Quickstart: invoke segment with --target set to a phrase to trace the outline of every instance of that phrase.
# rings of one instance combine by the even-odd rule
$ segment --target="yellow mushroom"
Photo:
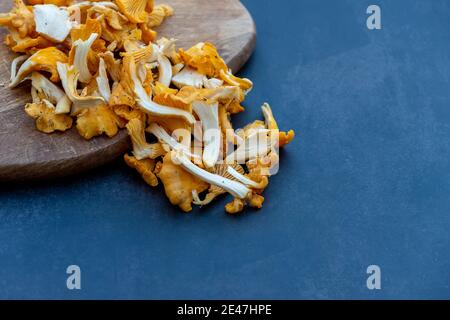
[[[36,27],[36,32],[49,39],[52,41],[59,43],[63,42],[69,34],[72,28],[72,23],[69,17],[69,12],[65,9],[60,8],[52,4],[45,4],[41,5],[37,5],[33,7],[34,18]]]
[[[46,133],[52,133],[56,131],[66,131],[72,127],[73,121],[71,117],[63,114],[55,114],[55,108],[48,100],[44,100],[36,103],[30,103],[25,106],[25,111],[31,118],[35,119],[36,127],[39,131]]]
[[[46,4],[52,4],[58,6],[70,6],[68,5],[72,4],[73,0],[27,0],[27,1],[29,5]]]
[[[155,6],[154,7],[150,14],[148,18],[148,24],[147,22],[148,27],[153,28],[160,26],[164,21],[166,18],[171,16],[174,14],[174,10],[171,6],[164,4],[159,4]]]
[[[23,55],[15,57],[11,63],[10,79],[10,83],[12,83],[16,77],[17,75],[17,68],[26,61],[29,57],[28,55]]]
[[[66,63],[68,59],[67,55],[63,52],[54,47],[44,49],[40,50],[34,54],[29,58],[22,64],[17,72],[16,77],[12,81],[9,88],[13,88],[20,84],[28,75],[35,71],[42,71],[49,72],[51,75],[50,80],[53,82],[58,82],[60,79],[57,68],[57,63]]]
[[[247,92],[252,89],[253,83],[248,79],[242,79],[233,75],[222,58],[220,56],[215,46],[210,43],[200,43],[185,51],[180,48],[180,55],[185,64],[196,70],[201,74],[205,75],[210,78],[217,78],[226,84],[232,86],[236,86]]]
[[[54,43],[47,39],[41,36],[34,37],[26,36],[25,38],[21,38],[16,30],[11,30],[9,34],[5,37],[5,44],[10,47],[13,52],[19,53],[34,54],[40,49],[46,48],[54,46]]]
[[[190,113],[192,112],[192,101],[179,96],[173,93],[173,89],[167,88],[169,87],[156,86],[157,90],[154,93],[153,101],[159,104],[186,111]]]
[[[22,0],[14,0],[14,6],[10,13],[4,13],[0,14],[0,26],[4,26],[9,28],[11,30],[16,30],[21,39],[31,35],[35,30],[35,24],[34,15],[31,9],[28,8]]]
[[[224,145],[228,142],[232,143],[233,145],[237,144],[237,140],[238,138],[233,128],[233,126],[230,119],[230,114],[226,109],[225,105],[220,105],[219,108],[219,122],[222,133],[225,138]]]
[[[131,168],[135,169],[142,177],[147,184],[152,187],[155,187],[159,185],[158,179],[153,172],[156,164],[155,160],[146,158],[147,159],[140,160],[126,154],[124,157],[126,164]]]
[[[204,88],[209,89],[216,89],[222,86],[224,82],[221,80],[216,78],[212,78],[210,79],[206,78],[203,80],[203,84]]]
[[[93,44],[99,35],[93,32],[87,40],[83,40],[79,39],[73,43],[73,48],[74,52],[73,59],[73,64],[79,73],[79,81],[83,83],[87,83],[92,79],[92,75],[89,69],[88,60],[88,56],[91,50]]]
[[[105,99],[99,96],[81,95],[78,92],[78,81],[79,73],[74,66],[69,66],[63,63],[57,63],[57,69],[61,79],[62,85],[64,89],[66,94],[73,103],[72,110],[72,115],[76,115],[85,109],[92,108],[105,105],[106,103]]]
[[[222,80],[228,85],[236,86],[247,92],[253,88],[253,82],[248,79],[244,78],[239,78],[233,75],[230,70],[226,71],[224,70],[220,70],[220,79]]]
[[[192,152],[191,147],[191,140],[181,141],[181,142],[176,139],[171,135],[162,127],[156,123],[151,123],[149,127],[146,130],[146,132],[153,134],[161,143],[167,146],[171,149],[182,153],[188,157],[197,161],[201,163],[201,157],[197,154]]]
[[[153,0],[115,0],[120,12],[126,16],[132,23],[143,23],[147,22],[149,15],[153,9]]]
[[[254,85],[250,80],[234,76],[213,44],[201,42],[187,50],[177,50],[175,39],[162,38],[156,41],[157,34],[153,29],[174,13],[169,5],[154,5],[152,0],[83,1],[74,3],[70,0],[29,0],[28,8],[22,0],[14,0],[14,9],[9,13],[0,15],[0,24],[10,30],[5,42],[14,52],[26,53],[11,62],[11,88],[16,86],[26,79],[32,79],[31,95],[33,102],[26,105],[25,112],[35,120],[37,129],[43,132],[65,131],[72,127],[74,115],[79,134],[86,140],[101,135],[112,137],[125,127],[133,145],[132,155],[124,155],[126,164],[137,171],[148,185],[157,186],[160,178],[171,203],[188,212],[192,210],[192,204],[206,205],[222,194],[229,193],[235,198],[225,206],[226,213],[235,214],[247,207],[261,208],[264,201],[263,193],[279,164],[279,156],[275,147],[286,145],[294,139],[294,131],[280,132],[271,108],[267,103],[262,106],[265,121],[255,121],[235,132],[229,116],[245,110],[241,104]],[[232,150],[223,163],[218,162],[230,145]],[[146,134],[152,134],[158,142],[149,144]],[[38,71],[50,73],[49,78]],[[58,86],[60,80],[64,91]]]
[[[202,88],[207,80],[206,76],[205,76],[201,74],[195,70],[189,67],[185,67],[179,72],[174,76],[172,77],[172,81],[175,86],[180,89],[186,86],[188,86],[196,88]]]
[[[232,202],[228,203],[225,207],[225,209],[227,213],[233,215],[242,212],[245,206],[245,201],[242,199],[235,198]]]
[[[145,113],[138,109],[132,108],[126,105],[114,105],[116,106],[111,106],[111,107],[116,114],[117,115],[121,118],[127,120],[125,121],[130,121],[134,119],[138,119],[141,121],[146,121],[147,117]]]
[[[109,51],[105,52],[98,55],[99,58],[104,60],[108,74],[114,82],[119,82],[121,78],[121,66],[122,68],[121,60],[118,59],[116,60],[113,53]]]
[[[239,104],[245,99],[245,95],[239,87],[231,86],[222,86],[210,89],[199,89],[189,86],[181,88],[177,95],[178,97],[182,98],[186,101],[192,102],[196,100],[208,100],[211,102],[219,102],[220,104],[225,106],[227,112],[233,114],[238,113],[243,111],[245,109]]]
[[[211,185],[208,192],[203,200],[200,199],[198,193],[194,192],[193,195],[194,200],[194,204],[202,206],[206,205],[210,203],[219,196],[227,193],[228,192],[224,189],[215,185]],[[228,173],[228,169],[231,167],[237,172],[244,174],[244,170],[242,166],[235,164],[230,166],[223,164],[219,164],[214,167],[212,172],[213,174],[232,180],[236,180],[232,175]]]
[[[247,206],[258,209],[262,208],[265,199],[262,194],[269,183],[269,178],[271,174],[271,169],[278,164],[279,159],[277,153],[270,153],[269,155],[255,159],[246,163],[246,166],[250,173],[244,175],[238,172],[233,172],[233,169],[228,168],[228,173],[237,180],[251,188],[251,193],[249,193],[245,199],[236,198],[225,207],[226,212],[230,214],[235,214],[240,212]]]
[[[162,54],[158,54],[157,60],[158,64],[159,77],[158,82],[168,87],[169,87],[172,81],[173,72],[171,63],[169,59],[164,55]]]
[[[166,148],[159,142],[150,144],[146,141],[145,133],[145,129],[144,125],[142,121],[138,119],[131,119],[126,126],[126,127],[133,144],[133,153],[134,157],[138,160],[142,160],[147,158],[151,159],[155,159],[159,157],[164,156],[167,152]]]
[[[97,16],[103,16],[106,22],[112,29],[117,30],[124,30],[125,26],[129,22],[127,18],[122,14],[114,9],[114,8],[97,5],[98,6],[93,6],[87,10],[87,14],[88,18],[93,19]]]
[[[153,92],[155,96],[163,95],[167,95],[167,94],[171,95],[175,95],[179,92],[178,91],[177,89],[170,88],[162,84],[157,81],[153,86]]]
[[[224,61],[219,55],[216,48],[210,43],[200,43],[185,51],[180,48],[180,55],[185,64],[195,69],[200,73],[205,75],[209,77],[213,77],[220,78],[220,70],[228,71],[228,67]]]
[[[132,91],[130,92],[123,82],[119,82],[121,83],[115,83],[115,84],[112,89],[111,96],[109,101],[109,105],[114,108],[118,106],[126,106],[132,109],[136,106],[136,101],[134,95]]]
[[[73,28],[72,28],[70,33],[72,42],[79,40],[85,41],[89,39],[92,34],[102,34],[102,28],[101,23],[99,19],[91,18],[88,17],[85,23]]]
[[[105,134],[109,137],[115,136],[118,132],[121,121],[117,116],[108,106],[104,105],[100,105],[100,106],[88,108],[83,110],[78,114],[76,127],[80,135],[87,140],[100,135]]]
[[[183,211],[188,212],[192,211],[193,192],[201,193],[209,188],[209,184],[205,182],[186,171],[180,166],[173,163],[171,153],[168,153],[164,158],[161,170],[158,175],[162,182],[167,196],[173,205],[178,205]]]
[[[147,97],[149,95],[143,87],[142,80],[138,78],[136,73],[137,65],[139,65],[148,59],[153,54],[153,50],[152,46],[147,46],[133,52],[122,53],[123,60],[121,65],[116,63],[112,54],[106,54],[101,56],[106,58],[105,62],[108,66],[112,66],[111,73],[114,77],[113,79],[116,82],[112,89],[111,97],[109,101],[110,106],[121,106],[126,105],[133,109],[136,105],[136,99],[134,90],[135,86],[132,75],[135,76],[136,83],[138,83]],[[120,74],[118,69],[120,65]],[[116,76],[120,79],[114,79]]]
[[[53,104],[56,105],[55,110],[55,114],[63,114],[70,113],[71,105],[72,103],[63,90],[56,85],[38,72],[33,72],[31,76],[32,86],[38,93],[42,94],[45,98],[47,100]]]
[[[276,135],[278,132],[278,143],[279,147],[283,147],[288,144],[295,138],[295,134],[294,130],[291,130],[287,132],[281,131],[279,131],[279,128],[274,116],[271,108],[269,104],[265,103],[262,107],[262,109],[265,119],[267,128],[273,131]]]
[[[237,214],[243,211],[246,205],[257,209],[261,209],[265,199],[262,195],[252,193],[247,199],[240,199],[236,198],[225,206],[225,210],[228,214],[233,215]]]
[[[151,99],[148,94],[144,89],[141,82],[138,78],[136,72],[136,67],[134,59],[130,59],[129,69],[129,73],[131,76],[134,92],[137,98],[137,105],[145,112],[151,115],[159,116],[164,117],[178,117],[183,119],[187,121],[191,125],[195,123],[195,119],[191,113],[180,109],[158,104]]]
[[[201,101],[193,101],[193,109],[199,118],[201,122],[203,130],[203,161],[204,165],[208,168],[213,168],[219,159],[222,141],[221,140],[221,135],[222,133],[219,124],[219,106],[217,102],[213,103],[209,103]]]
[[[100,94],[107,103],[110,99],[111,95],[111,90],[108,76],[107,74],[105,61],[101,58],[100,59],[98,74],[96,81],[98,88]]]
[[[258,129],[251,132],[252,133],[244,138],[243,142],[239,145],[236,150],[231,153],[225,158],[225,162],[229,164],[234,163],[244,164],[246,161],[265,156],[272,151],[272,142],[269,135],[270,131],[266,129]]]
[[[203,169],[191,162],[189,158],[182,152],[178,151],[172,151],[171,156],[176,163],[185,170],[194,176],[208,183],[216,186],[225,190],[237,198],[244,199],[251,193],[251,190],[241,183],[210,172]]]

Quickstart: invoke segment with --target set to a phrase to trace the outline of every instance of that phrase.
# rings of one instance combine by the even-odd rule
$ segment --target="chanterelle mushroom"
[[[202,124],[203,128],[203,141],[204,145],[203,156],[203,163],[209,168],[214,167],[219,157],[221,145],[221,131],[219,125],[218,111],[218,107],[219,107],[217,102],[210,104],[204,102],[198,101],[193,102],[193,109],[199,118]]]
[[[25,4],[22,0],[14,0],[14,8],[8,13],[4,13],[0,14],[0,26],[4,26],[9,28],[11,30],[15,30],[20,38],[24,38],[30,35],[35,29],[35,25],[33,13]]]
[[[13,88],[20,84],[28,75],[35,71],[43,71],[51,73],[51,77],[50,80],[57,83],[60,79],[57,69],[57,63],[66,63],[68,59],[67,55],[63,52],[54,47],[44,49],[40,50],[33,55],[29,58],[22,64],[17,72],[16,77],[12,81],[9,88]]]
[[[164,157],[163,165],[158,175],[164,186],[166,194],[170,201],[174,205],[178,205],[183,211],[188,212],[192,210],[193,192],[200,193],[208,189],[209,184],[184,169],[180,166],[174,163],[173,154],[169,153]]]
[[[148,19],[149,14],[153,11],[153,0],[116,0],[115,2],[119,8],[120,12],[124,14],[131,22],[136,23],[145,23]]]
[[[55,108],[49,101],[43,100],[40,102],[34,103],[30,103],[25,106],[25,110],[27,114],[31,117],[36,120],[36,128],[40,131],[46,133],[51,133],[57,131],[65,131],[71,128],[73,122],[72,118],[66,115],[61,114],[59,115],[55,113]]]
[[[56,105],[55,114],[62,114],[69,113],[72,103],[63,90],[56,85],[38,72],[33,72],[31,77],[33,89],[34,87],[38,92],[43,94],[47,100]]]
[[[36,32],[49,39],[53,41],[58,43],[62,42],[66,39],[70,32],[72,28],[72,24],[69,18],[69,14],[67,10],[56,6],[51,4],[45,4],[43,5],[35,5],[33,8],[35,24],[36,24]]]
[[[175,162],[177,164],[184,168],[184,169],[198,178],[208,183],[216,186],[221,188],[225,190],[237,198],[245,199],[251,191],[243,184],[238,182],[209,172],[200,168],[193,163],[183,154],[179,152],[173,151],[171,155]]]
[[[150,144],[146,141],[145,134],[145,128],[142,120],[138,119],[131,119],[126,126],[126,127],[131,138],[133,146],[133,153],[134,157],[138,160],[142,160],[147,158],[151,159],[155,159],[164,155],[168,152],[160,142]]]
[[[227,213],[236,214],[246,207],[261,208],[264,201],[263,193],[269,182],[269,177],[278,171],[279,159],[278,147],[282,147],[291,142],[295,135],[293,130],[286,132],[280,130],[268,103],[262,106],[265,121],[257,120],[241,129],[234,130],[232,115],[245,111],[243,103],[253,86],[252,81],[235,76],[212,43],[201,42],[186,50],[177,49],[175,38],[157,37],[158,33],[153,29],[174,13],[173,7],[163,4],[154,5],[153,0],[105,0],[101,1],[51,0],[12,0],[14,7],[9,13],[0,14],[0,25],[9,29],[4,42],[13,52],[22,54],[11,61],[11,87],[15,87],[25,80],[31,80],[32,103],[26,105],[25,112],[35,120],[37,130],[48,133],[69,130],[75,120],[79,135],[88,140],[101,135],[113,137],[121,130],[126,130],[132,142],[132,154],[125,154],[124,161],[139,173],[148,185],[157,186],[161,181],[171,203],[187,212],[192,210],[192,204],[207,205],[220,195],[230,193],[234,199],[224,207]]]

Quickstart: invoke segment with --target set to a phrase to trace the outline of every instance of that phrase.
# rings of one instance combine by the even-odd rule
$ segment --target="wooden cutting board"
[[[125,131],[121,131],[115,138],[99,137],[87,141],[80,137],[74,127],[68,132],[48,135],[37,131],[33,120],[24,113],[24,105],[30,101],[30,87],[28,83],[12,90],[8,88],[10,73],[10,64],[15,55],[1,42],[0,47],[1,62],[0,67],[0,182],[50,178],[76,173],[102,165],[124,154],[131,146]],[[254,49],[256,41],[256,30],[251,16],[242,4],[237,0],[223,0],[219,1],[203,0],[167,0],[155,2],[167,3],[174,7],[175,15],[167,20],[158,30],[160,36],[178,38],[178,47],[187,48],[199,42],[208,41],[214,43],[223,57],[234,72],[240,69],[249,58]],[[8,12],[12,6],[12,0],[0,1],[0,12]],[[0,35],[2,40],[8,31],[2,28]]]

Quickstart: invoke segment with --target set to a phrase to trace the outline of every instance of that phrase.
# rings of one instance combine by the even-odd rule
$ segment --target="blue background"
[[[0,298],[295,298],[450,298],[450,2],[446,0],[327,1],[323,0],[291,1],[245,0],[245,4],[254,16],[258,29],[258,44],[255,54],[241,74],[255,80],[255,89],[248,98],[246,113],[235,118],[236,128],[262,116],[259,107],[266,100],[271,102],[282,128],[297,130],[298,137],[282,154],[281,172],[273,177],[266,193],[266,204],[261,211],[249,211],[238,217],[226,216],[223,210],[226,198],[186,216],[169,204],[162,191],[150,188],[120,160],[108,166],[74,177],[43,183],[0,186]],[[366,27],[366,7],[373,3],[381,5],[383,30],[370,32]],[[382,272],[382,291],[369,291],[366,287],[366,267],[372,264],[380,265]],[[66,266],[76,264],[82,268],[82,291],[66,290]]]

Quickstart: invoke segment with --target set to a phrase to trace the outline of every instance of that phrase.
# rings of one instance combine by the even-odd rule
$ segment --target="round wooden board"
[[[80,137],[75,127],[67,132],[48,135],[37,131],[33,120],[24,113],[24,105],[31,100],[29,83],[13,90],[8,88],[10,73],[10,63],[15,56],[4,44],[0,44],[0,55],[2,59],[0,67],[0,181],[15,181],[56,177],[72,174],[102,165],[124,154],[130,147],[129,139],[123,129],[115,138],[99,137],[87,141]],[[208,0],[165,0],[157,2],[170,4],[175,10],[175,15],[167,20],[158,30],[160,36],[178,38],[178,47],[187,48],[199,42],[209,41],[216,45],[220,53],[233,71],[239,70],[249,58],[254,49],[256,41],[256,30],[251,16],[242,4],[237,0],[212,1]],[[10,11],[12,1],[8,0],[0,2],[0,12]],[[1,29],[0,34],[1,39],[7,34],[7,30]]]

